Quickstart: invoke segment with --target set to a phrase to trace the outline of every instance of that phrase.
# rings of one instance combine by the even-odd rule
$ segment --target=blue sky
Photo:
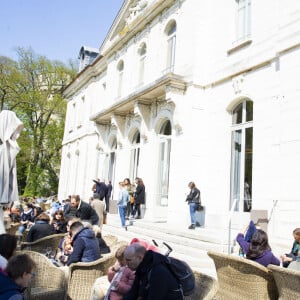
[[[80,48],[83,45],[99,48],[117,14],[123,3],[123,0],[91,0],[87,1],[71,0],[0,0],[0,56],[4,55],[17,60],[15,48],[20,47],[26,48],[30,47],[38,54],[43,55],[52,60],[59,60],[65,63],[70,59],[77,59]]]

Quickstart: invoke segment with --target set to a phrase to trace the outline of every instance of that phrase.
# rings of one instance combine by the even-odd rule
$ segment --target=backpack
[[[194,274],[192,270],[188,264],[184,261],[177,259],[173,257],[167,257],[167,260],[166,265],[173,275],[174,275],[178,282],[184,296],[189,296],[194,293],[195,287],[195,279]]]

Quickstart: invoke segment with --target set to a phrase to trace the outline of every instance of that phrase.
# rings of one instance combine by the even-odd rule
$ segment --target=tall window
[[[177,26],[175,21],[171,21],[167,26],[165,33],[166,33],[167,37],[167,63],[166,67],[168,71],[173,71],[175,63],[175,59],[176,41],[176,32]]]
[[[237,42],[242,41],[250,36],[251,32],[251,0],[236,0],[237,5],[236,24],[236,40]]]
[[[123,79],[124,67],[124,63],[122,59],[121,62],[120,60],[117,66],[118,74],[118,82],[117,97],[121,97],[122,93],[123,85]]]
[[[108,180],[112,181],[113,184],[114,182],[114,175],[116,160],[116,154],[117,144],[117,140],[118,139],[114,138],[111,145],[110,149],[109,158],[108,175]]]
[[[168,119],[167,121],[165,121],[160,129],[159,136],[159,149],[158,180],[158,184],[160,196],[160,202],[159,204],[163,206],[167,206],[168,204],[169,177],[170,162],[171,142],[171,136],[172,132],[171,123]]]
[[[235,211],[243,211],[247,212],[251,210],[252,206],[252,174],[253,152],[253,101],[245,100],[235,107],[232,114],[232,148],[231,171],[231,207],[236,200]]]
[[[138,175],[139,160],[140,154],[140,132],[138,131],[136,131],[132,139],[132,145],[130,163],[130,177],[131,179],[135,179]]]
[[[138,51],[139,57],[139,61],[138,80],[138,84],[140,85],[144,83],[144,79],[145,65],[146,56],[147,48],[145,43],[142,43],[139,48]]]

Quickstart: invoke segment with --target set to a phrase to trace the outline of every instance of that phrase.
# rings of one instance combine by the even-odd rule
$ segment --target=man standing
[[[112,185],[110,180],[109,180],[107,185],[106,186],[107,189],[105,197],[106,207],[106,212],[109,212],[109,203],[112,191]]]
[[[91,262],[96,260],[100,258],[100,250],[98,241],[95,237],[94,231],[86,227],[84,227],[82,223],[77,221],[73,223],[70,227],[70,233],[72,237],[73,248],[73,252],[71,254],[68,258],[67,263],[68,267],[71,263],[82,262]]]
[[[95,210],[87,203],[81,200],[79,195],[72,195],[71,198],[71,206],[77,210],[76,213],[76,217],[80,218],[81,220],[90,222],[93,225],[98,225],[99,218]]]
[[[98,194],[94,194],[94,197],[90,197],[90,203],[91,207],[95,210],[97,214],[99,219],[98,224],[98,225],[101,229],[103,225],[104,218],[107,212],[106,211],[106,205],[104,201],[97,198],[98,196]]]
[[[104,199],[107,193],[107,188],[105,183],[100,181],[99,177],[97,180],[93,180],[93,182],[94,182],[96,186],[94,187],[93,185],[93,188],[94,192],[98,194],[99,195],[99,199],[102,200]]]
[[[125,250],[124,255],[129,268],[136,271],[136,276],[132,288],[123,298],[125,300],[137,300],[135,299],[144,300],[148,299],[163,300],[184,300],[179,284],[174,276],[168,268],[166,264],[167,262],[167,257],[151,250],[146,251],[146,248],[138,243],[130,244]]]

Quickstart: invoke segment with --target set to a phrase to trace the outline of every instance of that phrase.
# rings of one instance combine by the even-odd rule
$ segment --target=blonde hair
[[[123,245],[121,246],[116,250],[115,257],[117,260],[120,260],[124,258],[124,252],[127,247],[127,245]]]

